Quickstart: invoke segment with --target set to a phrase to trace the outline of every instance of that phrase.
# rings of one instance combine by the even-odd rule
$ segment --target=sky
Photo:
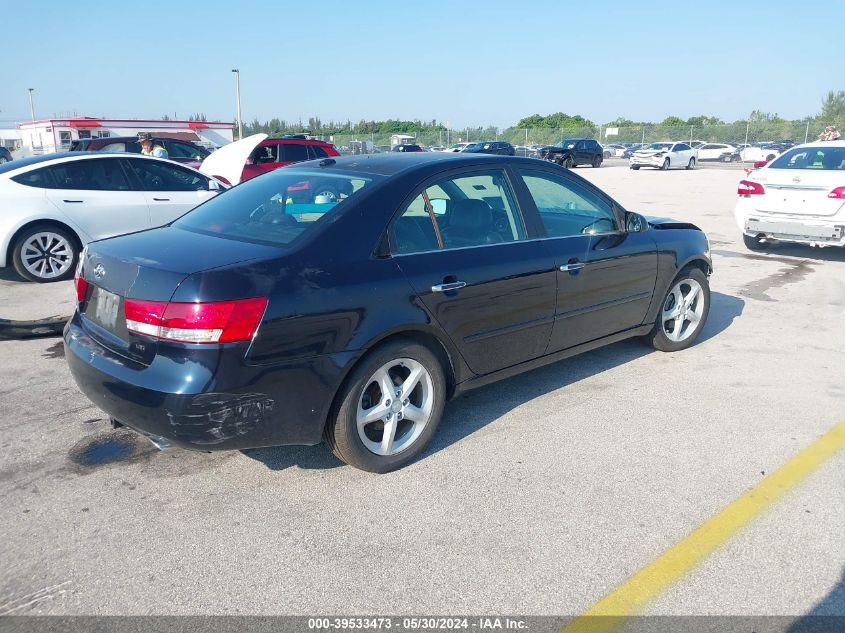
[[[236,120],[235,67],[241,70],[242,119],[328,120],[436,119],[457,128],[482,125],[511,126],[524,116],[562,111],[603,124],[620,116],[635,120],[659,121],[668,116],[716,115],[727,121],[740,120],[756,109],[794,119],[818,113],[825,92],[845,89],[844,2],[840,0],[788,2],[782,0],[686,1],[425,0],[224,1],[180,2],[176,0],[0,0],[0,20],[4,24],[0,74],[0,128],[29,119],[28,88],[34,88],[35,118],[72,115],[129,118],[186,117],[200,111],[211,120]]]

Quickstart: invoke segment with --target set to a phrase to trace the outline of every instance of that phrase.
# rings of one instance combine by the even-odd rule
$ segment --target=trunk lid
[[[246,165],[247,159],[255,148],[269,136],[266,134],[256,134],[226,145],[215,151],[205,158],[199,168],[201,172],[213,177],[221,177],[227,181],[233,186],[241,182],[243,170]]]
[[[765,189],[765,194],[752,197],[756,211],[766,213],[813,216],[823,217],[836,215],[843,206],[843,200],[828,198],[828,194],[836,187],[845,185],[845,177],[832,183],[832,175],[837,172],[826,170],[796,169],[778,169],[764,168],[752,174],[749,179],[762,185]]]
[[[85,330],[107,348],[138,363],[149,364],[156,354],[158,343],[157,339],[128,331],[126,326],[125,299],[165,302],[170,300],[181,283],[192,274],[256,259],[279,256],[280,248],[201,234],[174,227],[163,227],[88,244],[81,266],[81,274],[90,286],[79,308]]]

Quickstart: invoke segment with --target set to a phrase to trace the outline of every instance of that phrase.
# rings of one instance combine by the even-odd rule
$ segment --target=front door
[[[168,161],[137,158],[129,158],[125,160],[132,174],[137,178],[137,182],[143,190],[149,209],[151,227],[157,227],[170,223],[182,215],[215,195],[217,191],[208,191],[208,178],[201,174]]]
[[[54,164],[49,169],[56,188],[46,189],[47,198],[94,240],[145,229],[150,227],[150,213],[143,193],[134,189],[120,163],[121,158],[82,159]]]
[[[485,374],[541,356],[545,352],[551,331],[556,295],[555,271],[552,258],[541,240],[528,240],[524,224],[504,170],[464,170],[429,182],[391,226],[391,247],[396,261],[434,321],[450,336],[473,372]]]
[[[565,174],[536,169],[519,169],[520,174],[547,233],[546,245],[554,254],[558,278],[558,287],[554,326],[548,352],[558,351],[597,339],[641,324],[648,306],[655,280],[657,260],[654,244],[646,237],[647,233],[627,234],[611,200],[587,182]]]

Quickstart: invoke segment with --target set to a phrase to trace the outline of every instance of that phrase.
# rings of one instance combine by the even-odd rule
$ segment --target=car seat
[[[445,247],[460,247],[499,243],[504,241],[499,233],[495,230],[492,209],[485,201],[476,199],[466,199],[452,201],[449,226],[442,231]]]

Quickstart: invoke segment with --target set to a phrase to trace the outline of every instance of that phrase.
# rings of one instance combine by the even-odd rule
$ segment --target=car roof
[[[388,153],[337,157],[300,162],[281,169],[288,169],[316,167],[330,168],[357,173],[390,176],[404,171],[442,163],[450,167],[458,167],[475,165],[483,163],[500,164],[504,161],[528,161],[536,163],[537,159],[480,154],[425,152],[413,153],[392,152]],[[325,161],[334,161],[327,165]]]
[[[292,138],[276,137],[269,137],[259,143],[259,145],[280,144],[312,144],[328,146],[332,145],[332,143],[315,139]]]
[[[845,139],[842,140],[824,141],[817,140],[793,146],[788,149],[808,148],[810,147],[814,148],[825,147],[845,147]],[[782,143],[772,143],[776,145],[782,145]]]
[[[60,163],[78,160],[113,157],[163,161],[173,165],[173,162],[165,159],[139,154],[128,154],[124,152],[110,152],[74,151],[72,152],[60,152],[28,157],[16,160],[0,165],[0,175],[21,169],[44,164]],[[185,165],[180,165],[183,167],[189,167]]]

